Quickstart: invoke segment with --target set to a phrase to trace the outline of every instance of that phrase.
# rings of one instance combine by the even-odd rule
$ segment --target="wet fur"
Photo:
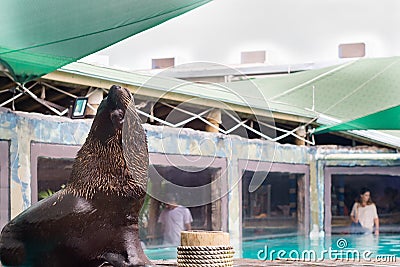
[[[133,98],[127,89],[112,85],[108,97],[104,99],[99,108],[86,141],[78,153],[66,188],[30,207],[10,222],[3,228],[0,239],[0,259],[5,266],[100,266],[104,264],[115,266],[142,266],[150,263],[142,250],[138,234],[138,215],[143,203],[147,181],[148,156],[146,138],[145,134],[136,111],[130,109],[133,105],[128,105]],[[124,140],[126,146],[131,150],[124,158],[122,134],[123,127],[128,127],[129,134]],[[130,120],[125,120],[126,111],[130,113]]]

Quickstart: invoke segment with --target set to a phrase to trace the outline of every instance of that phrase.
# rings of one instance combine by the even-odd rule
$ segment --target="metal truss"
[[[274,125],[257,120],[259,124],[274,130],[276,132],[280,132],[285,133],[279,136],[269,136],[262,132],[246,124],[246,123],[252,120],[250,119],[241,120],[233,115],[229,112],[223,109],[221,111],[232,119],[236,124],[232,127],[226,130],[218,127],[203,117],[215,108],[206,109],[198,114],[192,112],[169,104],[165,102],[159,102],[162,104],[173,109],[181,112],[190,116],[190,117],[175,124],[154,116],[152,109],[150,115],[142,110],[148,103],[136,105],[137,112],[141,115],[164,125],[175,128],[179,128],[196,119],[201,121],[223,134],[229,135],[239,128],[242,127],[266,140],[276,142],[288,136],[292,136],[310,145],[316,145],[313,136],[311,141],[295,133],[301,128],[308,125],[317,120],[317,117],[311,120],[307,123],[292,130],[288,130],[277,127]],[[49,89],[51,89],[74,99],[78,98],[78,96],[56,87],[44,81],[38,82],[37,81],[28,87],[14,80],[12,76],[6,71],[2,71],[15,85],[14,91],[19,93],[0,104],[0,108],[14,101],[24,95],[27,95],[59,116],[63,116],[67,114],[69,109],[58,105],[44,99],[44,92],[43,97],[39,97],[30,90],[39,84]],[[91,87],[85,97],[88,97],[95,92]],[[88,103],[87,105],[91,110],[96,111],[94,107]],[[0,92],[0,94],[11,90],[7,89]],[[108,93],[107,89],[99,88],[105,92]],[[14,105],[12,110],[15,110]]]
[[[31,89],[35,87],[35,86],[39,84],[44,86],[47,88],[54,90],[58,92],[74,99],[79,98],[77,96],[43,81],[39,82],[37,81],[27,88],[25,85],[14,80],[14,78],[6,71],[2,71],[14,84],[14,89],[13,87],[14,92],[20,92],[9,99],[0,104],[0,108],[10,103],[14,103],[14,101],[24,95],[28,95],[34,100],[44,106],[50,110],[55,114],[59,116],[63,116],[67,114],[70,108],[61,106],[44,99],[44,97],[39,97],[33,93],[32,93]],[[96,109],[91,105],[87,102],[87,107],[96,112]],[[94,90],[91,91],[89,88],[89,93],[85,96],[88,97],[96,91]],[[10,91],[10,89],[0,91],[0,94],[6,92]],[[99,88],[107,93],[109,92],[103,88]],[[12,109],[15,110],[14,104]]]
[[[237,118],[227,111],[222,109],[222,113],[223,112],[236,122],[236,125],[227,130],[222,129],[216,126],[203,117],[203,116],[215,108],[210,108],[197,114],[178,107],[176,107],[164,102],[159,102],[166,106],[174,109],[191,116],[190,118],[181,121],[177,123],[172,123],[164,120],[157,117],[152,114],[149,114],[139,109],[143,107],[143,105],[137,105],[136,107],[139,114],[144,116],[150,119],[158,122],[167,126],[175,128],[179,128],[188,123],[196,119],[200,120],[211,127],[218,130],[219,132],[227,135],[231,133],[240,127],[243,127],[248,130],[258,135],[267,140],[271,141],[276,142],[290,135],[305,142],[306,143],[312,145],[316,145],[313,137],[311,141],[294,133],[302,127],[306,127],[313,122],[318,118],[314,118],[304,125],[299,126],[294,129],[289,131],[261,121],[256,121],[260,124],[267,127],[280,132],[284,132],[284,134],[276,137],[271,137],[251,127],[246,124],[251,119],[248,119],[241,121]]]

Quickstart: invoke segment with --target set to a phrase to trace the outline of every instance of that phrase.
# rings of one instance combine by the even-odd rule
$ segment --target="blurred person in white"
[[[157,222],[161,224],[163,236],[163,245],[180,246],[181,231],[187,231],[191,230],[191,224],[193,221],[193,219],[189,209],[177,204],[176,197],[173,195],[167,195],[167,203],[165,203],[165,207],[162,211]]]
[[[355,234],[375,233],[375,235],[379,235],[379,219],[376,207],[374,203],[372,202],[369,189],[364,187],[360,191],[359,200],[354,203],[350,216],[352,221],[352,228],[351,232]]]

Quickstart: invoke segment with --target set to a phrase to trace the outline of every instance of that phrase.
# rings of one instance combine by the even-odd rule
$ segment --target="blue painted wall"
[[[226,135],[196,131],[189,129],[175,129],[160,126],[144,125],[148,138],[149,152],[163,154],[192,155],[223,158],[227,161],[227,170],[228,186],[233,189],[228,194],[229,223],[229,230],[233,239],[240,243],[233,244],[236,248],[240,248],[241,219],[240,214],[240,193],[238,187],[233,186],[240,180],[241,176],[238,165],[240,160],[247,160],[310,165],[310,225],[317,224],[322,231],[324,225],[324,166],[366,166],[370,165],[383,166],[398,164],[398,161],[389,160],[359,159],[349,160],[345,159],[329,160],[324,159],[324,155],[361,153],[384,153],[388,151],[369,148],[357,151],[347,148],[320,148],[290,145],[282,145],[263,140],[250,140],[232,135]],[[91,120],[72,120],[68,118],[43,115],[31,113],[15,112],[0,107],[0,140],[10,141],[10,187],[11,217],[15,216],[31,205],[31,195],[30,150],[32,142],[71,145],[80,145],[84,143],[92,122]]]

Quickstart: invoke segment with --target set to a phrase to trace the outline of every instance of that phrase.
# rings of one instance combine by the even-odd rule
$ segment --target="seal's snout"
[[[124,113],[121,109],[117,109],[113,111],[112,111],[110,115],[111,120],[113,125],[115,129],[122,129],[124,121]]]
[[[117,85],[113,85],[110,89],[109,94],[107,98],[107,102],[110,109],[110,118],[112,122],[114,129],[121,130],[123,126],[125,113],[129,105],[133,98],[129,90],[123,87]]]

